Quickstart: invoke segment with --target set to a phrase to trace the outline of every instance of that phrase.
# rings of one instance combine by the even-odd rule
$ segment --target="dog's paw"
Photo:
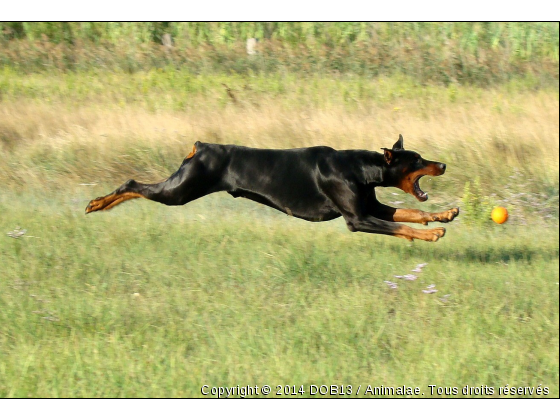
[[[97,198],[90,201],[85,210],[86,214],[97,211],[102,209],[104,204],[104,197],[97,197]]]
[[[446,230],[446,229],[441,227],[439,228],[431,229],[427,231],[431,236],[426,240],[430,241],[435,242],[439,240],[441,238],[445,236]]]
[[[455,217],[459,215],[460,209],[457,207],[440,213],[434,214],[432,217],[432,221],[436,222],[447,223],[452,221]]]

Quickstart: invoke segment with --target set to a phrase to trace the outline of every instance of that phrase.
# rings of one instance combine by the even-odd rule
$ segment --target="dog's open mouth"
[[[421,190],[421,189],[419,185],[419,181],[422,177],[424,175],[420,175],[413,183],[413,189],[414,195],[418,200],[422,202],[428,200],[428,194]]]

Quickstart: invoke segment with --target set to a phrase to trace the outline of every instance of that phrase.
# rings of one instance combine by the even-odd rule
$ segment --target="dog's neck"
[[[356,169],[358,178],[362,178],[362,183],[372,187],[380,186],[384,186],[386,178],[385,174],[386,170],[386,163],[383,154],[377,152],[365,151],[359,151],[359,159],[361,163]]]

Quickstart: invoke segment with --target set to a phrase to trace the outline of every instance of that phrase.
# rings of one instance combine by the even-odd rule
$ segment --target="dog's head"
[[[428,200],[428,194],[420,190],[419,181],[424,175],[437,176],[442,175],[446,169],[446,165],[443,163],[425,160],[416,152],[404,150],[402,134],[397,141],[391,149],[383,148],[384,152],[384,157],[386,166],[384,176],[386,186],[391,186],[396,187],[412,195],[422,202]]]

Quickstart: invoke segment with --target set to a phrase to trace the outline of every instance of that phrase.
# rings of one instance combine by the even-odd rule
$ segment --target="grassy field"
[[[130,23],[108,22],[0,22],[0,67],[9,66],[21,73],[68,71],[122,71],[129,73],[158,68],[186,69],[195,74],[235,74],[239,75],[289,73],[301,77],[313,74],[331,75],[350,74],[368,77],[391,76],[405,74],[421,83],[449,85],[455,83],[488,86],[507,82],[520,76],[530,77],[539,86],[558,85],[559,29],[555,22],[435,22],[430,23],[290,22],[142,22]],[[247,55],[246,40],[253,37],[259,38],[256,55]],[[162,41],[170,34],[172,46],[163,48]]]
[[[0,73],[0,254],[3,267],[0,284],[0,397],[42,396],[126,397],[201,396],[200,387],[250,385],[292,385],[331,384],[363,386],[412,386],[431,396],[429,385],[449,387],[480,386],[514,386],[548,387],[548,396],[559,397],[558,90],[534,90],[526,79],[489,89],[457,86],[424,86],[404,77],[386,78],[259,76],[192,76],[181,72],[41,74],[23,76],[6,69]],[[349,232],[342,220],[313,224],[288,217],[255,203],[217,194],[174,209],[143,200],[126,203],[112,211],[84,216],[88,200],[107,193],[129,178],[154,182],[174,171],[197,140],[265,147],[296,147],[325,144],[341,149],[390,147],[402,132],[406,146],[449,165],[445,176],[421,181],[431,200],[421,204],[394,188],[380,192],[382,201],[398,206],[440,210],[460,204],[463,212],[437,244]],[[489,211],[497,203],[509,207],[511,220],[502,227],[489,222]],[[428,263],[415,281],[396,279],[421,263]],[[28,231],[18,240],[8,236],[17,226]],[[228,96],[221,82],[232,88],[235,100]],[[437,293],[424,293],[432,283]]]
[[[28,230],[20,240],[4,236],[0,243],[3,266],[0,288],[0,395],[4,397],[197,397],[202,386],[289,385],[331,384],[400,386],[419,387],[429,397],[431,384],[445,387],[482,386],[520,386],[549,387],[549,396],[558,397],[558,228],[497,226],[481,231],[450,224],[447,236],[435,244],[406,241],[364,234],[350,234],[341,220],[314,225],[269,211],[262,206],[220,196],[210,197],[183,208],[168,208],[145,201],[126,204],[108,213],[83,216],[83,208],[91,194],[86,188],[69,195],[1,195],[1,232],[11,231],[17,223]],[[428,263],[416,281],[395,279],[422,263]],[[438,293],[422,293],[433,283]],[[397,282],[398,289],[391,289],[385,281]]]

